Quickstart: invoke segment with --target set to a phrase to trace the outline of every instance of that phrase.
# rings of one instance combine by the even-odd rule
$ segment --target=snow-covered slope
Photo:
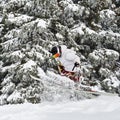
[[[50,103],[32,104],[28,103],[16,105],[9,105],[1,106],[0,109],[0,120],[22,120],[81,120],[79,119],[86,120],[119,120],[120,118],[120,114],[119,116],[120,110],[120,101],[119,97],[115,96],[102,96],[100,97],[95,99],[85,100],[77,102],[69,102],[69,101],[62,103]]]

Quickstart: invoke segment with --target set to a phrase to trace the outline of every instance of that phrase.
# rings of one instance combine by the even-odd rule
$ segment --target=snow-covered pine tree
[[[0,3],[0,100],[0,104],[14,104],[27,102],[36,103],[42,102],[43,100],[47,100],[51,101],[56,99],[58,100],[56,96],[58,95],[59,100],[66,99],[78,100],[84,98],[84,95],[78,95],[72,91],[69,91],[62,88],[68,87],[72,87],[74,83],[70,79],[62,77],[50,71],[56,71],[55,65],[49,58],[49,51],[53,45],[64,44],[70,48],[74,48],[77,52],[81,59],[81,66],[85,76],[85,80],[91,84],[94,82],[98,86],[108,92],[118,92],[120,80],[120,66],[119,68],[120,59],[119,55],[120,51],[120,40],[119,4],[118,0],[83,0],[85,1],[77,0],[12,0],[2,0]],[[42,64],[44,64],[46,59],[50,60],[49,61],[49,69],[48,74],[45,74],[42,69]],[[107,51],[104,55],[102,51]],[[57,84],[62,84],[62,87]]]

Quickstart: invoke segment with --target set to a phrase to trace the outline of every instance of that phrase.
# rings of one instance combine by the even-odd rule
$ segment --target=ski
[[[83,96],[87,98],[92,98],[97,97],[102,95],[109,96],[118,96],[118,94],[116,93],[108,93],[104,91],[98,91],[90,89],[90,86],[86,86],[81,84],[78,85],[80,86],[76,86],[77,82],[74,86],[65,86],[63,82],[62,84],[62,80],[61,82],[57,80],[59,78],[52,78],[48,75],[49,76],[46,76],[39,78],[35,76],[31,75],[30,76],[31,78],[35,80],[37,80],[43,83],[43,81],[47,84],[52,86],[53,85],[55,86],[53,87],[60,88],[61,88],[67,91],[70,91],[80,97],[81,96]]]
[[[88,96],[86,95],[91,96],[95,96],[93,97],[97,96],[95,97],[100,96],[100,93],[96,91],[88,90],[84,90],[75,86],[71,87],[63,86],[63,84],[58,83],[53,80],[52,78],[52,81],[50,77],[49,79],[44,81],[45,82],[49,83],[47,82],[54,84],[54,86],[58,87],[59,88],[65,89],[67,91],[71,91],[75,93],[76,94],[82,95],[83,97],[83,95]],[[32,75],[29,76],[33,79],[36,80],[43,82],[41,79],[36,77]]]

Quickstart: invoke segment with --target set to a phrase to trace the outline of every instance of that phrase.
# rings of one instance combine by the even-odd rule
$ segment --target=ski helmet
[[[53,56],[54,55],[59,52],[58,51],[58,50],[56,46],[55,46],[51,49],[50,54],[51,52]]]

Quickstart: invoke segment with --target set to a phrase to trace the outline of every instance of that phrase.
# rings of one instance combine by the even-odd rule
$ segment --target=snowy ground
[[[46,103],[46,102],[39,104],[28,104],[28,103],[16,105],[9,105],[1,106],[0,109],[0,120],[120,120],[120,98],[116,96],[102,96],[94,99],[84,100],[83,100],[76,102],[69,102],[51,103]]]

